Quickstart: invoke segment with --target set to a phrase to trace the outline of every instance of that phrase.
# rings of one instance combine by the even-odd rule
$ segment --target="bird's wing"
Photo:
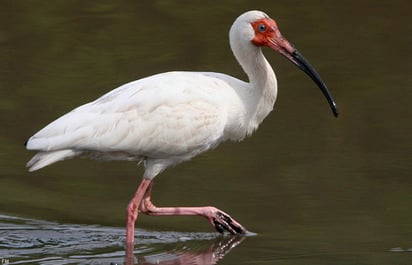
[[[138,80],[124,85],[106,94],[94,101],[77,108],[54,121],[31,137],[27,143],[27,149],[43,151],[70,150],[105,152],[115,152],[119,151],[142,156],[167,156],[201,152],[218,143],[222,137],[227,117],[225,94],[231,88],[224,79],[209,74],[180,72],[171,72]]]

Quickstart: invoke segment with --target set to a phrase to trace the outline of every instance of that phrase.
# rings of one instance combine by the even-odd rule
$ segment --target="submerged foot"
[[[211,212],[211,216],[208,216],[209,221],[212,225],[219,233],[224,233],[222,232],[227,231],[232,234],[239,234],[244,235],[248,232],[247,231],[244,227],[229,215],[218,209],[213,207],[214,208]]]

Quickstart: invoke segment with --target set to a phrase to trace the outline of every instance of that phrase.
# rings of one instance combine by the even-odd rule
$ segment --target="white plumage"
[[[42,151],[28,162],[31,171],[36,170],[55,162],[82,154],[97,158],[110,159],[145,160],[145,177],[152,178],[168,166],[188,159],[217,145],[224,140],[240,140],[252,133],[267,114],[272,110],[276,95],[276,78],[272,78],[259,89],[254,89],[255,84],[247,83],[227,75],[210,72],[169,72],[152,76],[128,83],[106,94],[94,101],[77,108],[51,123],[30,138],[27,143],[27,149]],[[237,57],[245,55],[259,59],[256,70],[274,73],[258,48],[252,46],[254,53],[236,54],[235,50],[250,50],[250,47],[242,47],[236,43],[230,43]],[[263,92],[270,92],[269,102],[262,101]],[[266,17],[262,14],[256,13],[254,17]],[[241,60],[248,60],[242,56]]]
[[[253,130],[248,123],[248,114],[242,98],[246,94],[248,87],[244,82],[225,75],[214,73],[188,72],[170,72],[149,77],[126,84],[106,94],[93,102],[81,106],[54,121],[31,137],[27,143],[27,149],[42,151],[29,162],[30,170],[35,170],[60,160],[83,154],[94,157],[109,159],[146,160],[146,168],[152,164],[151,160],[156,160],[156,164],[164,165],[162,169],[171,164],[186,160],[215,146],[222,141],[227,139],[240,140]],[[238,91],[233,89],[234,84],[239,87]]]
[[[82,155],[100,159],[143,160],[145,168],[144,178],[128,207],[127,243],[133,242],[134,222],[137,217],[137,209],[152,215],[203,215],[220,233],[224,229],[234,233],[245,233],[245,229],[228,215],[218,209],[209,207],[169,208],[156,208],[150,201],[152,179],[169,166],[189,159],[216,146],[224,140],[242,140],[253,132],[273,108],[277,93],[277,82],[274,72],[262,53],[261,47],[266,46],[280,53],[308,74],[318,85],[326,97],[335,115],[337,115],[336,107],[325,85],[316,72],[297,50],[282,36],[275,22],[261,11],[249,11],[237,18],[230,30],[229,37],[232,50],[239,63],[248,76],[249,83],[224,74],[209,72],[170,72],[155,75],[125,84],[94,101],[81,106],[54,121],[31,137],[26,144],[27,149],[39,151],[27,164],[31,171],[39,169],[58,161]]]

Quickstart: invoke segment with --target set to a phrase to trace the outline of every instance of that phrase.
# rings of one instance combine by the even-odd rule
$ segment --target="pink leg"
[[[245,234],[247,231],[242,225],[235,220],[229,215],[219,209],[211,206],[199,207],[156,207],[151,201],[152,181],[148,187],[140,205],[140,211],[145,214],[156,216],[172,216],[170,215],[179,216],[202,216],[206,218],[209,222],[218,232],[223,233],[225,229],[232,234]]]
[[[135,222],[138,216],[138,209],[146,192],[147,192],[149,186],[151,187],[152,180],[144,178],[143,179],[138,188],[134,196],[129,203],[127,208],[127,212],[126,237],[126,243],[127,247],[132,247],[134,242],[134,228]]]

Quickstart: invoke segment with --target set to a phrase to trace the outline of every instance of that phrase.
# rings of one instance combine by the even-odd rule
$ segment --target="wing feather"
[[[52,122],[29,139],[26,146],[30,150],[38,150],[44,152],[53,152],[59,150],[74,150],[76,154],[82,151],[111,152],[124,152],[138,156],[144,156],[163,157],[196,154],[212,147],[222,140],[227,116],[225,97],[220,95],[231,91],[230,85],[219,75],[196,73],[169,72],[164,74],[156,75],[126,84],[106,94],[94,101],[81,106]]]

